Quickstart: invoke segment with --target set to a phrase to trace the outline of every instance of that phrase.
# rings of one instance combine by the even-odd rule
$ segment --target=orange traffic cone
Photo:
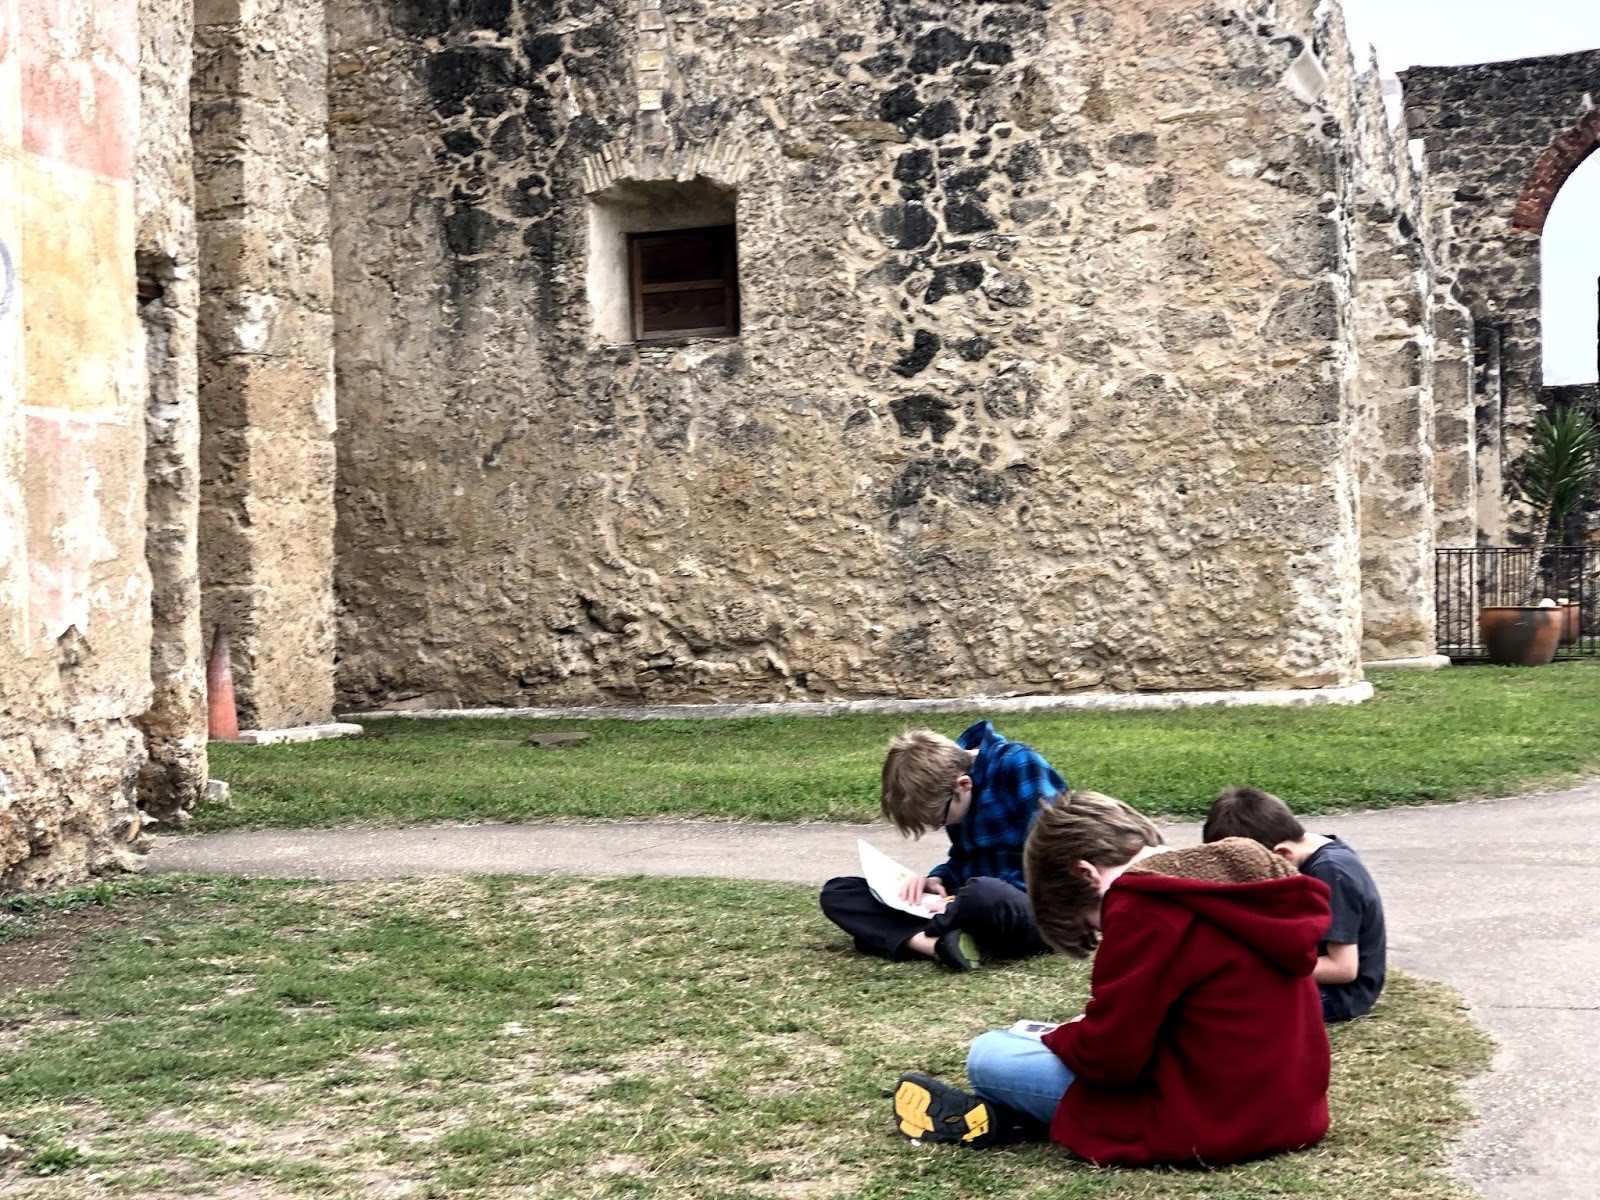
[[[228,635],[220,623],[216,628],[207,670],[208,726],[210,740],[237,741],[239,736],[238,721],[231,663],[231,650]]]

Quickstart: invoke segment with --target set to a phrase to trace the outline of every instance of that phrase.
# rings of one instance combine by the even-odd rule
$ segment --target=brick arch
[[[625,141],[613,142],[582,161],[582,190],[589,195],[601,192],[619,182],[688,182],[700,176],[724,187],[736,188],[749,173],[749,162],[732,137],[719,135],[704,143],[674,150],[656,151],[640,146],[629,146]]]
[[[1542,233],[1552,205],[1561,188],[1574,171],[1594,152],[1600,148],[1600,110],[1589,112],[1579,123],[1556,137],[1541,157],[1527,178],[1514,210],[1512,224],[1514,229]]]

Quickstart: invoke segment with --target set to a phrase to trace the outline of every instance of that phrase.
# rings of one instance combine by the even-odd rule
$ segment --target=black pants
[[[919,957],[905,945],[914,934],[925,932],[937,938],[955,928],[971,934],[984,958],[1016,959],[1049,953],[1036,928],[1026,893],[1004,881],[986,876],[971,879],[957,891],[954,902],[942,913],[929,920],[889,908],[874,898],[863,877],[838,877],[825,883],[819,902],[824,915],[852,937],[859,952],[893,960]]]

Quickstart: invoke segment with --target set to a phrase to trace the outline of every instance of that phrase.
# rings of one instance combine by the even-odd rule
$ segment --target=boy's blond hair
[[[882,774],[881,808],[884,816],[905,836],[917,836],[939,827],[953,797],[956,780],[969,772],[975,755],[943,735],[929,730],[909,730],[891,739]]]
[[[1131,861],[1145,846],[1162,846],[1163,837],[1151,820],[1119,800],[1091,791],[1073,791],[1057,797],[1041,809],[1031,829],[1024,851],[1024,869],[1030,900],[1041,936],[1055,951],[1075,957],[1086,957],[1096,944],[1099,936],[1089,920],[1102,900],[1097,887],[1077,869],[1080,861],[1102,868],[1120,866]]]

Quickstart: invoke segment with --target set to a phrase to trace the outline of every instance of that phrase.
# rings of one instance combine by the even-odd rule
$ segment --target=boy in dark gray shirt
[[[1255,788],[1237,787],[1224,790],[1213,803],[1202,836],[1207,843],[1229,837],[1251,838],[1292,863],[1301,873],[1318,879],[1329,887],[1332,920],[1322,943],[1314,976],[1320,988],[1325,1021],[1342,1021],[1370,1012],[1382,991],[1386,973],[1386,929],[1382,903],[1375,882],[1355,851],[1337,837],[1308,833],[1281,798]]]

